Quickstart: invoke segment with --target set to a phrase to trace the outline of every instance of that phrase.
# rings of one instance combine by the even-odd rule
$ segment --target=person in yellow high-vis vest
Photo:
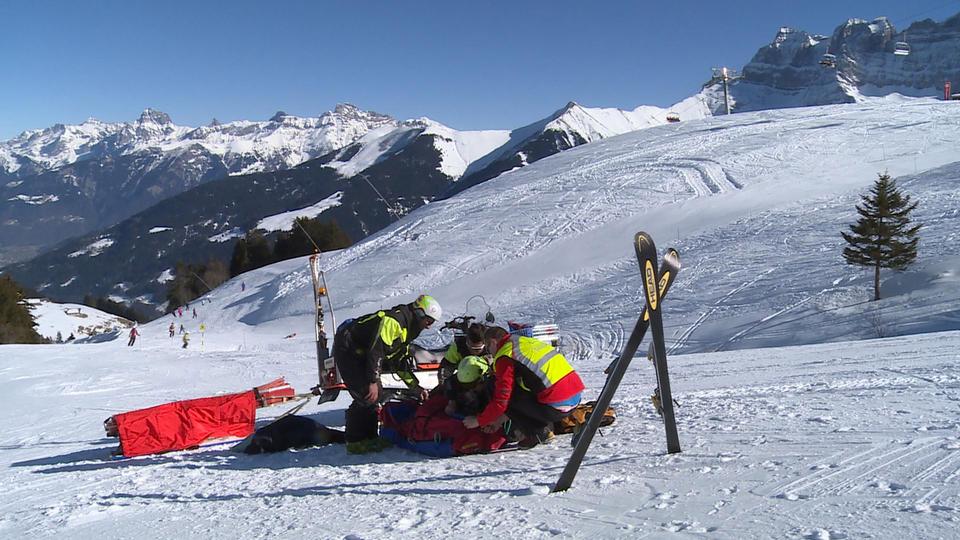
[[[427,392],[420,387],[415,375],[404,367],[404,361],[409,355],[409,344],[443,315],[438,302],[431,296],[421,295],[412,303],[398,305],[389,310],[380,311],[345,322],[337,330],[334,343],[333,353],[337,368],[353,400],[345,415],[345,437],[348,453],[363,453],[382,450],[384,444],[379,437],[378,422],[378,413],[382,391],[380,377],[382,371],[395,372],[412,390],[419,390],[424,398]]]
[[[487,329],[484,338],[488,350],[493,351],[495,384],[492,399],[479,415],[466,417],[463,422],[467,428],[495,426],[503,422],[506,417],[520,434],[520,446],[524,448],[533,447],[550,437],[552,424],[569,415],[580,402],[584,386],[578,374],[558,350],[538,339],[522,336],[512,335],[503,328],[494,326]]]

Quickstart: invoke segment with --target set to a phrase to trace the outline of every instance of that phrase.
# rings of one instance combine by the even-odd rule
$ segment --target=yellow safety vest
[[[506,355],[525,367],[539,379],[545,389],[550,387],[565,376],[574,371],[572,367],[558,350],[538,339],[514,335],[496,352],[495,359]],[[521,378],[515,378],[525,390],[531,391],[523,383]]]

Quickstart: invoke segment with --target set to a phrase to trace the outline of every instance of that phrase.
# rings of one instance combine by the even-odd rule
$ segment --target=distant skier
[[[245,281],[242,281],[241,284],[241,291],[244,292],[245,290]]]
[[[128,346],[133,346],[136,340],[139,335],[139,333],[136,326],[130,329],[129,336]]]
[[[197,318],[197,312],[195,308],[193,308],[192,313],[192,317],[193,319]]]
[[[186,331],[186,330],[183,324],[181,324],[179,330],[179,334],[183,335]]]
[[[175,326],[173,322],[171,322],[168,329],[169,333],[169,337],[172,338],[175,336]]]
[[[188,331],[183,334],[182,341],[182,348],[184,349],[188,348],[189,343],[190,339],[190,335]]]
[[[183,314],[183,309],[184,308],[180,307],[177,310],[178,316],[182,318]]]

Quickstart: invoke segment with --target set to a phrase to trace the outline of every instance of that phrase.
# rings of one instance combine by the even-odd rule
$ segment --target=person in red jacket
[[[478,415],[465,417],[463,421],[466,428],[494,428],[508,418],[513,428],[521,433],[520,448],[530,448],[552,437],[552,424],[568,416],[580,402],[584,386],[579,376],[561,353],[550,345],[534,338],[512,335],[503,328],[495,326],[487,329],[484,336],[487,350],[494,351],[494,370],[495,384],[492,398],[487,406]]]

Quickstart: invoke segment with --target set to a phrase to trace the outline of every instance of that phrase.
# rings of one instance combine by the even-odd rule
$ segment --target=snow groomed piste
[[[278,429],[279,423],[301,409],[312,396],[320,396],[318,403],[334,401],[345,387],[329,352],[323,303],[327,295],[325,277],[319,268],[319,252],[308,258],[313,283],[318,374],[320,381],[308,394],[295,395],[293,389],[281,378],[243,393],[181,401],[111,416],[103,423],[108,436],[120,438],[120,446],[115,454],[130,457],[197,448],[223,438],[244,438],[233,450],[246,450],[254,433],[254,408],[284,403],[299,398],[302,402],[262,428],[263,433]],[[634,247],[642,278],[645,304],[625,348],[612,368],[597,401],[591,405],[596,413],[586,415],[584,424],[576,425],[572,442],[575,449],[552,491],[565,491],[571,486],[578,470],[629,365],[649,328],[653,335],[651,347],[657,378],[655,403],[664,422],[668,453],[681,452],[674,413],[665,349],[661,305],[681,268],[679,254],[672,248],[667,251],[658,270],[656,247],[653,238],[645,232],[638,232],[634,239]],[[412,444],[404,447],[434,456],[453,455],[451,449],[439,450],[441,441],[424,442],[427,446]],[[403,411],[403,418],[412,417],[416,409],[414,396],[405,396],[407,405],[398,408],[385,404],[385,410]],[[413,359],[414,370],[434,372],[440,368],[439,364],[419,365]],[[554,339],[556,325],[548,325],[542,339]],[[398,416],[389,429],[395,430],[404,420]],[[403,397],[403,390],[393,393],[394,398]],[[497,452],[502,443],[498,442],[490,451]],[[461,317],[463,327],[471,319]]]

